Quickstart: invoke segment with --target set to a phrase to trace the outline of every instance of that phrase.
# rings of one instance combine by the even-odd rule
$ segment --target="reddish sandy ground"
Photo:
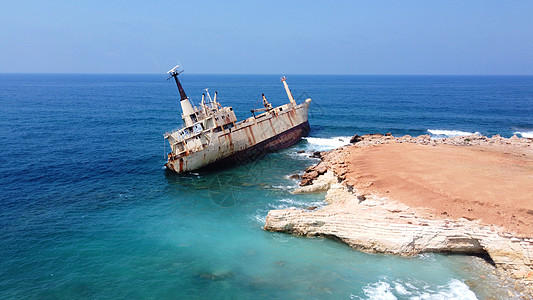
[[[520,235],[533,237],[533,149],[516,149],[512,147],[491,145],[483,146],[422,145],[409,143],[396,143],[361,148],[352,146],[348,148],[344,161],[348,164],[347,182],[366,192],[372,192],[383,195],[404,203],[412,207],[427,207],[435,214],[448,218],[458,218],[477,219],[486,224],[492,224],[501,226]]]

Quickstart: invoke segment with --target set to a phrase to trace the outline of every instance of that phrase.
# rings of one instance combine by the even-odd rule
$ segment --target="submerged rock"
[[[226,271],[222,272],[202,272],[197,274],[198,277],[202,279],[207,280],[217,281],[226,280],[231,278],[234,277],[234,273],[230,271]]]
[[[310,154],[310,158],[318,158],[318,159],[322,158],[322,153],[319,151],[315,151],[311,156]]]

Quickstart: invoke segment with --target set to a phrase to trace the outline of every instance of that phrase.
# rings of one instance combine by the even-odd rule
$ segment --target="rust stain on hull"
[[[267,120],[269,121],[270,125],[270,127],[271,127],[274,134],[276,134],[276,131],[272,123],[272,119]]]
[[[212,168],[218,168],[243,162],[244,161],[253,160],[266,154],[280,150],[291,146],[298,142],[301,137],[307,136],[310,131],[310,127],[308,122],[306,122],[285,132],[279,134],[271,138],[246,149],[235,153],[222,159],[202,167],[200,170],[204,170]]]
[[[253,132],[252,126],[248,126],[247,129],[248,129],[253,143],[251,144],[256,144],[256,140]]]
[[[290,110],[292,111],[289,111],[287,115],[290,122],[291,126],[294,126],[292,119],[294,112],[295,111]]]

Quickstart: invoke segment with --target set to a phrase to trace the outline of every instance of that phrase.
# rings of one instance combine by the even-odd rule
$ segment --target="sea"
[[[325,205],[324,194],[295,195],[290,192],[299,183],[289,177],[318,162],[308,154],[346,145],[353,134],[386,133],[414,136],[428,134],[435,138],[472,134],[533,137],[533,76],[382,76],[286,75],[297,102],[312,98],[309,115],[311,134],[292,147],[251,162],[224,169],[177,175],[163,168],[169,148],[163,134],[181,125],[178,91],[174,83],[164,75],[76,74],[0,74],[0,299],[507,299],[516,296],[483,258],[462,255],[424,254],[411,257],[363,253],[331,239],[302,237],[264,231],[262,227],[269,210]],[[275,106],[289,101],[278,75],[180,75],[185,90],[196,105],[206,87],[212,95],[218,90],[218,102],[233,107],[239,120],[251,116],[250,110],[261,106],[261,93]]]

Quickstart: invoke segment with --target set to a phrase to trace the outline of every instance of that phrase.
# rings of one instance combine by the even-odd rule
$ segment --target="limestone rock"
[[[514,277],[529,280],[533,271],[533,241],[529,239],[519,238],[504,234],[493,228],[480,225],[477,221],[441,219],[436,219],[423,210],[411,208],[386,198],[380,198],[374,195],[365,195],[364,201],[360,201],[361,197],[349,192],[347,188],[341,184],[332,182],[330,177],[326,199],[330,204],[320,209],[310,210],[286,209],[269,211],[264,228],[266,230],[290,233],[296,235],[333,237],[361,251],[402,255],[412,255],[424,252],[439,252],[489,255],[497,267],[506,271]]]
[[[321,176],[317,176],[315,180],[314,180],[312,184],[301,185],[301,187],[297,188],[292,192],[296,194],[303,193],[312,193],[325,192],[330,188],[332,183],[336,183],[337,181],[336,177],[332,171],[327,171]]]
[[[422,208],[411,208],[386,198],[371,194],[358,194],[358,185],[350,186],[344,181],[348,171],[341,149],[335,149],[328,152],[314,152],[312,156],[323,160],[315,166],[309,167],[301,177],[300,187],[292,193],[327,192],[325,198],[328,205],[320,208],[311,207],[306,210],[288,209],[270,211],[267,216],[264,229],[269,230],[307,236],[323,236],[337,239],[358,250],[380,253],[389,253],[401,255],[412,255],[423,252],[445,252],[488,255],[494,263],[497,269],[528,284],[529,288],[533,293],[533,237],[519,237],[494,226],[487,226],[471,219],[448,219],[448,214],[442,214],[437,218]],[[413,137],[409,136],[395,137],[388,133],[380,134],[354,135],[349,141],[355,145],[348,147],[371,147],[386,143],[414,143],[433,146],[441,144],[465,147],[480,145],[513,145],[525,151],[532,151],[533,139],[513,137],[508,139],[495,135],[490,138],[479,134],[441,139],[433,139],[428,135]],[[360,185],[373,183],[361,182]],[[356,178],[358,174],[349,174]]]

